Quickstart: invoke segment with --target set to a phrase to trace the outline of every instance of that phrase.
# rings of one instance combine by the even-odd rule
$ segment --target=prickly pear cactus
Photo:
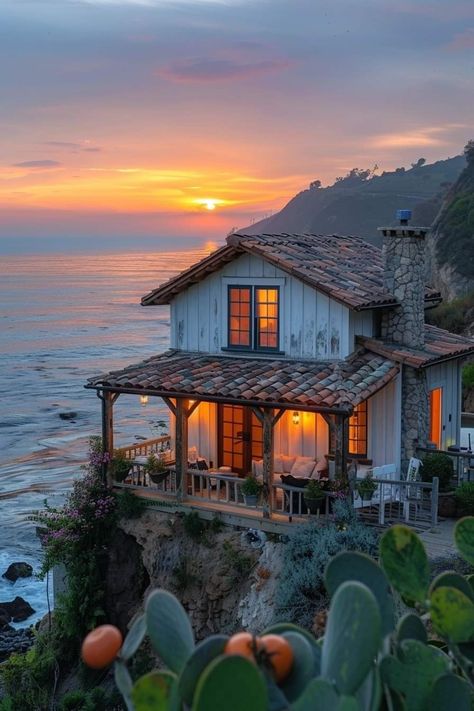
[[[146,601],[145,612],[131,627],[115,665],[115,679],[129,711],[379,711],[389,708],[411,711],[466,711],[474,707],[474,577],[446,571],[430,583],[428,560],[421,539],[406,526],[395,526],[385,532],[380,543],[380,564],[365,555],[349,552],[337,555],[328,565],[325,578],[331,600],[325,637],[317,641],[310,632],[290,623],[277,623],[261,634],[277,635],[291,651],[291,663],[282,679],[277,674],[277,659],[265,649],[264,637],[250,637],[251,645],[235,654],[228,651],[229,636],[221,634],[214,635],[196,644],[188,617],[178,600],[166,590],[156,590]],[[150,637],[154,648],[168,669],[159,669],[133,682],[127,666],[146,635]],[[474,517],[457,522],[455,540],[464,559],[474,564]],[[396,619],[393,591],[415,609]],[[428,619],[439,638],[429,642],[425,623]]]

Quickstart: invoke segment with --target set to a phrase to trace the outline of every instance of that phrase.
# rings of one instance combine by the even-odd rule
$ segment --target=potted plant
[[[325,490],[319,481],[311,479],[304,488],[303,495],[305,505],[311,514],[315,514],[319,512],[323,501],[325,497]]]
[[[377,483],[373,480],[372,475],[368,473],[363,479],[357,482],[356,486],[356,490],[363,501],[370,502],[377,487]]]
[[[455,487],[451,484],[454,473],[453,460],[449,455],[442,453],[429,453],[422,459],[421,477],[424,482],[431,482],[435,476],[439,479],[438,510],[438,514],[443,517],[454,517],[456,514],[456,497],[454,491]]]
[[[169,471],[165,465],[164,461],[161,457],[157,457],[155,453],[150,453],[144,466],[144,469],[153,483],[157,484],[162,483],[169,473]]]
[[[130,460],[126,458],[125,453],[119,450],[115,450],[114,455],[109,464],[110,469],[111,467],[113,479],[117,482],[121,483],[126,479],[130,471],[132,464]]]
[[[257,504],[258,498],[263,488],[263,486],[255,477],[251,476],[247,476],[241,486],[241,490],[244,500],[245,504],[248,506],[256,506]]]

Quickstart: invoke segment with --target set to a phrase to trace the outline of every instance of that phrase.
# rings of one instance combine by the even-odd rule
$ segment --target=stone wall
[[[381,332],[382,338],[413,348],[423,348],[425,318],[424,305],[426,265],[425,260],[425,229],[401,225],[396,228],[384,228],[383,260],[384,264],[384,287],[391,293],[395,295],[400,304],[398,308],[385,310],[382,317]],[[426,446],[428,434],[429,406],[426,376],[425,370],[402,366],[401,424],[401,472],[406,474],[409,458],[416,456],[416,446]]]
[[[382,319],[382,337],[392,341],[416,348],[424,345],[424,303],[425,281],[425,246],[424,237],[425,233],[417,228],[402,227],[384,229],[383,259],[384,263],[384,286],[390,293],[395,295],[400,304],[398,308],[385,310]]]
[[[153,589],[160,587],[167,589],[176,594],[189,614],[197,640],[217,632],[229,633],[242,627],[258,632],[270,623],[273,616],[273,593],[279,570],[279,543],[266,542],[262,544],[246,532],[226,527],[217,533],[207,530],[201,541],[196,541],[185,532],[182,515],[170,514],[157,511],[148,511],[139,519],[124,520],[121,524],[125,538],[134,542],[129,549],[132,558],[139,552],[139,557],[150,583],[142,595],[137,593],[133,605],[128,594],[129,619],[140,609],[144,596]],[[114,605],[124,606],[121,598],[127,586],[126,581],[133,581],[128,572],[121,585],[122,593],[115,596]],[[121,549],[120,558],[127,555],[123,541],[116,541]]]
[[[402,377],[402,409],[401,432],[401,468],[402,474],[406,474],[409,458],[417,456],[416,451],[417,446],[426,447],[428,436],[429,412],[429,402],[426,375],[426,371],[422,369],[415,369],[409,366],[403,366]]]

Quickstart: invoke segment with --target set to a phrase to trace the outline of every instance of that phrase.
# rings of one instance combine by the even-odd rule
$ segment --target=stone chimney
[[[400,305],[395,308],[385,310],[382,317],[381,334],[383,339],[414,349],[424,348],[424,306],[426,265],[425,260],[425,237],[429,228],[408,226],[408,222],[411,217],[411,210],[397,210],[397,218],[400,222],[399,226],[379,228],[384,237],[383,247],[384,287],[397,298]],[[417,456],[417,446],[426,446],[428,434],[429,414],[429,402],[425,369],[402,365],[401,423],[401,475],[406,475],[409,458]]]
[[[384,237],[382,254],[384,269],[384,288],[394,295],[400,304],[398,308],[388,310],[382,315],[381,334],[385,339],[414,348],[424,347],[424,304],[426,264],[425,257],[425,237],[429,228],[408,226],[408,221],[411,217],[411,210],[397,210],[397,217],[400,221],[400,226],[379,228]]]

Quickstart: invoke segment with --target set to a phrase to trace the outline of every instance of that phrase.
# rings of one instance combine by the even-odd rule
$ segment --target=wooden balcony
[[[332,518],[332,503],[337,495],[327,492],[317,514],[309,513],[304,502],[304,489],[273,481],[268,497],[261,497],[255,507],[247,504],[241,490],[244,479],[214,470],[201,471],[193,468],[187,469],[182,486],[177,486],[176,465],[169,465],[162,481],[157,484],[151,480],[142,463],[133,462],[128,479],[115,487],[130,489],[138,496],[147,500],[151,506],[160,510],[180,512],[198,511],[203,518],[220,517],[224,523],[275,532],[281,532],[297,524],[310,521],[322,525]],[[387,526],[402,521],[422,531],[437,525],[438,493],[438,479],[430,483],[378,478],[373,478],[378,487],[371,501],[362,501],[356,494],[352,495],[357,517],[365,523],[381,526]]]

